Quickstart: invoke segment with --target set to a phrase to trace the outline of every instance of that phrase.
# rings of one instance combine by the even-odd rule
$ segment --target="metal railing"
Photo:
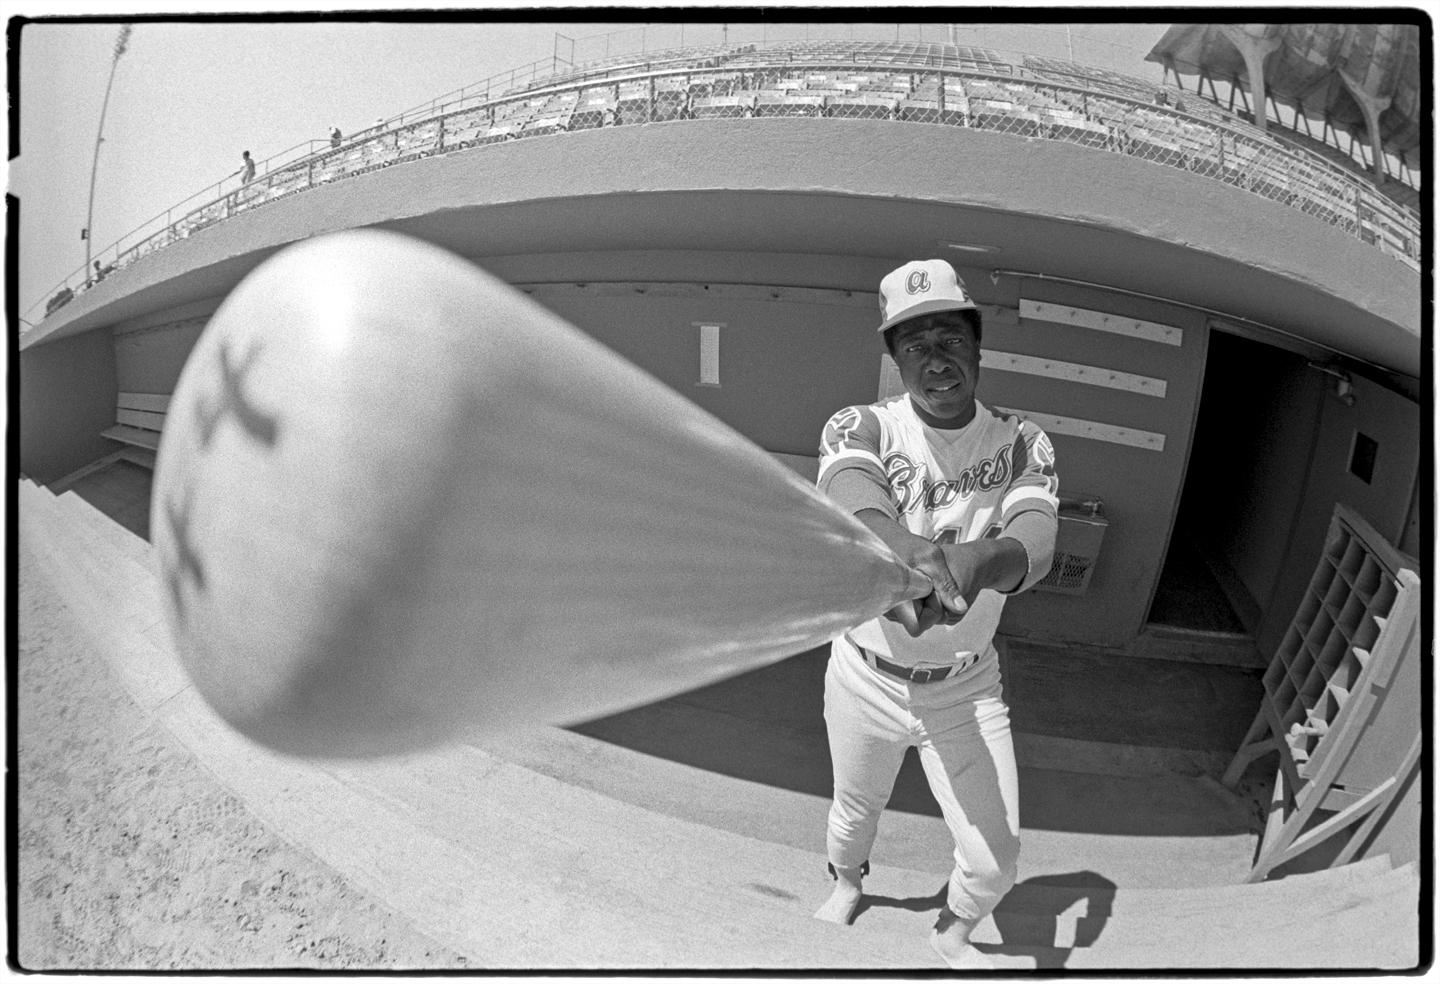
[[[867,45],[836,42],[776,43],[774,51],[757,46],[654,52],[642,62],[630,57],[559,73],[550,59],[442,95],[333,145],[312,139],[262,161],[250,182],[234,173],[154,217],[98,254],[107,273],[240,212],[344,178],[430,156],[506,141],[604,126],[744,117],[821,117],[941,125],[1069,142],[1174,167],[1260,195],[1317,218],[1419,269],[1421,241],[1419,216],[1392,201],[1362,177],[1320,156],[1289,146],[1257,128],[1208,106],[1191,111],[1139,97],[1155,89],[1137,80],[1132,93],[1109,72],[1086,81],[1072,71],[1053,72],[984,60],[957,63],[962,67],[899,64]],[[47,315],[94,282],[83,267],[49,292]],[[25,312],[32,322],[41,301]]]
[[[33,319],[44,305],[43,318],[76,294],[88,288],[116,269],[163,244],[182,238],[195,228],[209,223],[203,219],[217,211],[216,206],[233,193],[245,190],[246,185],[263,182],[273,174],[290,169],[332,148],[328,139],[317,138],[305,141],[256,162],[256,178],[244,183],[238,169],[147,220],[92,256],[90,261],[100,263],[101,276],[97,279],[92,268],[84,265],[41,294],[43,300],[33,303],[22,320]],[[533,84],[536,79],[554,75],[560,66],[553,57],[501,72],[433,99],[343,139],[342,146],[353,146],[357,139],[375,138],[391,128],[441,113],[466,103],[487,102],[503,94]],[[174,217],[178,212],[182,217],[177,224]]]

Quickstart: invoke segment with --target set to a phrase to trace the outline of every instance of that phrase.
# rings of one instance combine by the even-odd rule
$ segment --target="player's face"
[[[958,312],[942,312],[905,323],[895,330],[893,354],[902,381],[918,413],[925,422],[935,426],[953,428],[966,425],[974,417],[974,396],[980,368],[980,349],[971,328]]]

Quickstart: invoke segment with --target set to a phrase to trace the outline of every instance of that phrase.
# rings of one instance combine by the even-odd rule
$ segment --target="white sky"
[[[480,8],[433,1],[417,11],[359,0],[289,9],[240,1],[224,5],[257,20],[223,20],[213,4],[8,0],[3,9],[12,17],[89,16],[90,23],[40,22],[26,25],[9,57],[19,59],[19,90],[9,93],[19,115],[20,153],[9,165],[8,191],[19,199],[19,312],[35,321],[31,309],[85,262],[84,228],[100,115],[119,28],[129,14],[161,15],[162,21],[136,21],[127,51],[117,64],[95,176],[92,253],[97,257],[119,237],[238,170],[243,149],[260,162],[339,126],[346,134],[492,75],[553,57],[558,33],[562,52],[584,62],[627,50],[720,42],[721,24],[702,21],[703,8],[687,6],[647,10],[648,23],[622,8],[596,8],[594,22],[552,22],[543,7]],[[1095,7],[1088,23],[1023,25],[976,22],[959,26],[957,40],[966,44],[1075,59],[1158,82],[1162,72],[1142,58],[1171,21],[1137,24],[1094,19]],[[845,8],[826,8],[823,23],[779,23],[808,15],[804,8],[773,9],[768,21],[729,22],[729,42],[785,38],[896,37],[896,25],[843,21]],[[945,10],[916,7],[913,16],[931,23],[899,25],[900,38],[946,41]],[[1011,7],[999,15],[977,7],[975,15],[1025,20],[1025,7]],[[345,20],[320,22],[313,15],[327,8]],[[436,12],[473,21],[426,22]]]

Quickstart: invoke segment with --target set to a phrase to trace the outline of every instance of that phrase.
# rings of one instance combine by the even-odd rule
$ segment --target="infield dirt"
[[[75,622],[74,614],[54,596],[32,556],[22,547],[17,568],[16,761],[18,765],[16,916],[18,951],[10,959],[26,970],[423,969],[466,969],[467,958],[429,939],[407,919],[345,881],[309,854],[274,835],[163,727],[141,712]]]

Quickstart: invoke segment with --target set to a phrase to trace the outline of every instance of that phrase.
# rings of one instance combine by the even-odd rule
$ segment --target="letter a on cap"
[[[911,295],[929,291],[930,287],[929,272],[923,269],[918,269],[911,272],[908,276],[906,282],[906,292]]]
[[[952,266],[944,260],[932,259],[910,262],[891,272],[881,281],[879,298],[883,321],[877,330],[883,332],[900,323],[923,315],[952,310],[973,310],[977,307]]]

